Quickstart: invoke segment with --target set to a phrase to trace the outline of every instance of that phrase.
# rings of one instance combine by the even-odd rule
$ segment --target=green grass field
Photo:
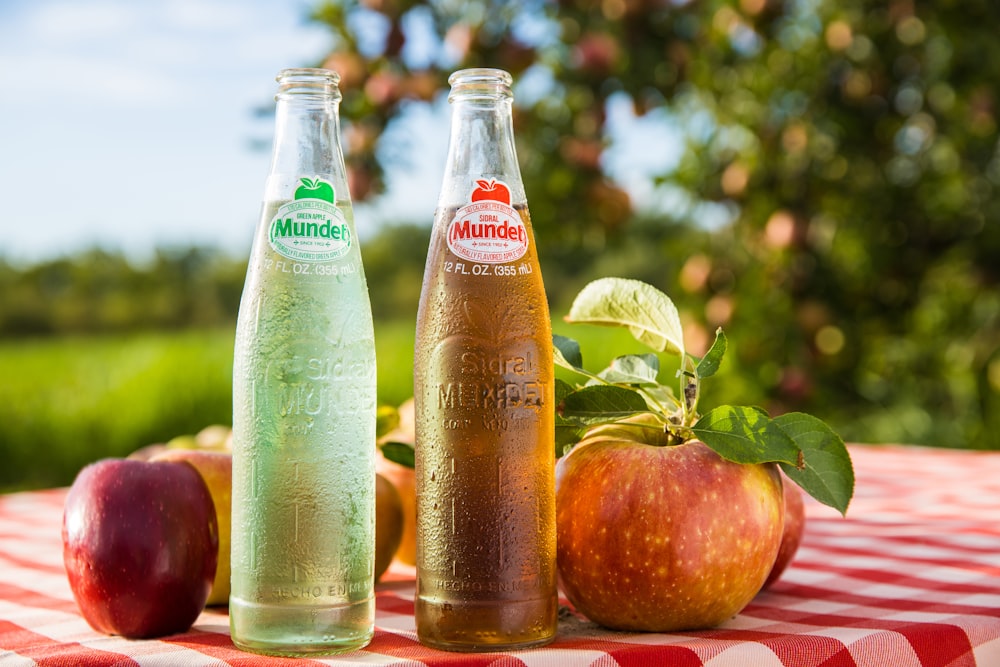
[[[123,336],[61,338],[0,343],[0,481],[0,491],[68,485],[83,465],[106,456],[124,456],[142,446],[195,432],[212,423],[231,424],[232,329],[168,333],[147,333]],[[379,402],[396,405],[412,395],[413,321],[379,323],[376,330]],[[612,354],[644,351],[624,330],[572,327],[556,322],[557,332],[577,338],[583,347],[587,367],[593,371],[604,367]]]
[[[125,455],[143,444],[169,439],[172,435],[222,420],[231,412],[230,386],[232,334],[220,331],[201,331],[172,334],[148,334],[124,337],[74,338],[11,342],[0,344],[0,454],[5,465],[0,470],[0,490],[69,484],[81,466],[100,457]]]

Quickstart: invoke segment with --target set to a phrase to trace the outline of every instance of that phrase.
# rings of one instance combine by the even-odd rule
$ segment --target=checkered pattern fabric
[[[971,666],[1000,667],[1000,454],[893,446],[850,446],[857,477],[856,495],[846,518],[818,504],[807,502],[807,525],[802,545],[785,575],[736,617],[715,630],[672,634],[639,634],[607,631],[566,609],[554,644],[533,650],[490,654],[453,654],[425,648],[416,641],[413,613],[413,570],[394,565],[377,590],[376,635],[364,650],[321,660],[282,660],[240,652],[230,643],[226,608],[207,609],[189,632],[156,640],[129,640],[95,633],[82,618],[71,595],[62,562],[60,528],[65,489],[0,495],[0,665],[234,665],[238,666],[323,664],[368,666],[477,665],[544,667],[661,665],[711,667],[958,667]]]

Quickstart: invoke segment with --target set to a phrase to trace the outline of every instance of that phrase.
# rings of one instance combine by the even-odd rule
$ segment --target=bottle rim
[[[276,77],[278,84],[278,90],[275,96],[276,100],[295,98],[305,100],[314,100],[318,102],[331,101],[339,101],[341,97],[338,85],[340,80],[339,74],[332,70],[320,68],[287,68],[281,70]]]
[[[340,76],[336,71],[324,68],[286,68],[279,71],[275,78],[279,83],[290,82],[292,80],[301,81],[305,83],[326,81],[335,85],[339,84]]]
[[[453,100],[456,96],[460,96],[464,99],[487,98],[491,99],[512,97],[511,86],[513,82],[512,75],[507,71],[497,68],[469,68],[456,71],[449,76],[448,82],[451,86],[449,101]]]

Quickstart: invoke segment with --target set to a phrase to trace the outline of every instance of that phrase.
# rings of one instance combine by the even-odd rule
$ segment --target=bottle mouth
[[[470,68],[454,72],[447,81],[451,85],[450,102],[457,97],[464,99],[477,98],[488,98],[492,99],[512,97],[511,87],[513,79],[510,73],[504,70],[495,68]]]
[[[340,94],[338,86],[340,79],[339,74],[333,70],[318,68],[288,68],[280,71],[275,78],[279,85],[275,99],[280,99],[289,96],[304,96],[340,99]]]

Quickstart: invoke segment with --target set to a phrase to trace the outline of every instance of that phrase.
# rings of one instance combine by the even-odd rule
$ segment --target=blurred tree
[[[321,62],[341,73],[347,154],[356,199],[382,191],[386,154],[378,138],[413,103],[427,103],[447,87],[446,76],[457,68],[494,65],[511,71],[519,83],[515,98],[518,151],[541,250],[562,279],[585,276],[609,248],[629,246],[628,235],[651,233],[667,264],[655,282],[683,305],[695,343],[717,325],[726,325],[736,345],[721,398],[762,401],[774,410],[806,409],[835,422],[847,438],[1000,448],[1000,147],[997,118],[1000,77],[1000,5],[990,0],[517,0],[513,1],[383,0],[326,2],[314,14],[333,32],[334,50]],[[656,175],[655,190],[669,206],[638,211],[633,184],[616,183],[608,172],[609,106],[624,99],[637,117],[660,118],[682,129],[685,144],[677,166]],[[713,233],[686,237],[687,247],[635,221],[651,215],[663,224],[682,224]],[[654,143],[644,149],[651,153],[670,149]]]
[[[16,268],[0,259],[0,337],[15,337],[217,326],[234,322],[245,275],[246,261],[230,259],[217,250],[205,248],[159,249],[148,264],[133,263],[120,253],[91,249],[74,256],[47,260],[26,268]]]

